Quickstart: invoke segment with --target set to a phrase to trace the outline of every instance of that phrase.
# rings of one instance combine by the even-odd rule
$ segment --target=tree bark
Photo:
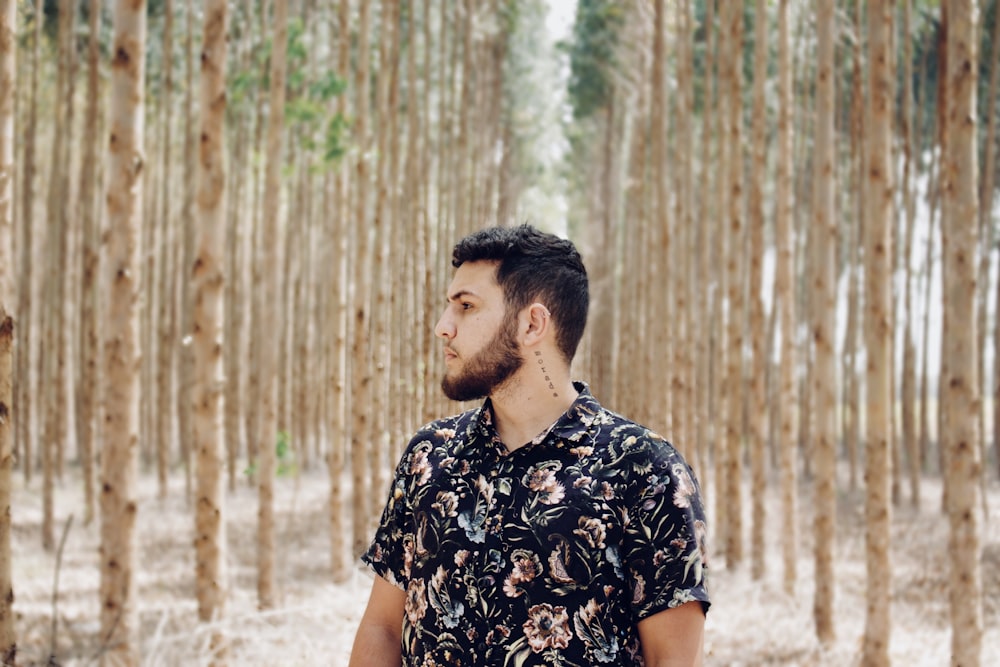
[[[350,563],[346,525],[344,470],[347,460],[347,399],[345,390],[347,379],[347,331],[350,290],[348,253],[349,231],[349,164],[343,159],[334,176],[334,190],[333,199],[336,212],[333,243],[336,262],[332,272],[336,277],[336,300],[326,329],[334,334],[328,338],[332,344],[328,361],[329,410],[327,424],[329,442],[328,459],[328,471],[330,479],[329,516],[332,579],[337,583],[347,579]],[[338,7],[336,69],[343,77],[350,67],[350,0],[340,0]],[[335,113],[343,118],[347,111],[345,96],[340,94],[335,103]]]
[[[815,420],[814,424],[813,455],[815,474],[815,579],[814,618],[818,638],[824,644],[832,643],[835,637],[834,617],[835,577],[833,565],[836,529],[836,393],[835,327],[836,261],[837,236],[834,196],[835,180],[835,64],[833,32],[821,27],[818,31],[816,84],[815,147],[813,179],[813,226],[814,269],[812,275],[812,335],[815,352],[815,364],[812,376]],[[817,6],[817,26],[833,26],[835,0],[820,0]]]
[[[372,373],[369,367],[369,331],[371,318],[372,258],[372,244],[368,222],[369,160],[368,115],[371,3],[361,3],[358,29],[357,69],[355,73],[355,140],[358,150],[353,187],[354,230],[353,313],[350,412],[353,416],[351,443],[353,529],[352,552],[356,556],[363,552],[369,541],[369,518],[372,514],[369,487],[371,428],[368,409],[371,392]]]
[[[780,308],[781,360],[778,401],[781,406],[779,439],[781,480],[783,587],[786,593],[794,594],[797,576],[798,517],[797,496],[798,477],[796,425],[798,401],[796,396],[797,390],[796,302],[794,285],[795,267],[795,239],[792,226],[794,182],[792,156],[793,143],[791,54],[788,24],[788,0],[780,0],[778,7],[778,109],[777,138],[778,148],[776,186],[775,231],[777,258],[775,278],[777,299],[774,308]]]
[[[216,621],[224,616],[227,597],[224,465],[222,346],[225,230],[225,80],[227,49],[227,10],[225,0],[208,0],[205,5],[200,87],[200,144],[198,153],[196,213],[198,225],[194,262],[191,269],[193,312],[192,440],[196,454],[196,512],[195,517],[196,575],[199,619],[203,622]],[[226,659],[225,639],[220,628],[212,631],[211,644],[214,664],[223,664]]]
[[[136,552],[137,482],[140,350],[138,346],[139,259],[137,246],[142,208],[142,174],[144,162],[144,74],[146,31],[146,3],[142,0],[118,0],[115,4],[110,109],[110,148],[107,190],[108,239],[105,284],[109,290],[103,330],[104,367],[101,520],[101,635],[108,650],[102,655],[102,664],[135,665],[139,663],[134,634],[137,628],[135,560]]]
[[[98,404],[98,396],[93,387],[99,386],[98,369],[98,337],[97,320],[100,229],[96,193],[99,144],[98,117],[100,104],[99,77],[101,0],[92,0],[89,9],[88,69],[87,104],[85,113],[84,152],[80,170],[81,178],[80,206],[82,235],[81,242],[81,280],[79,336],[79,368],[76,392],[76,415],[77,435],[84,486],[84,521],[87,525],[93,520],[94,512],[95,410]]]
[[[11,510],[13,462],[13,424],[14,414],[13,395],[15,330],[14,323],[15,285],[13,271],[13,230],[15,157],[14,144],[14,101],[16,93],[16,0],[0,0],[0,662],[5,665],[16,665],[17,639],[15,621],[11,550],[12,517]]]
[[[160,102],[162,135],[160,148],[162,159],[160,207],[158,214],[160,229],[159,255],[154,289],[158,291],[158,332],[157,358],[155,363],[156,399],[154,418],[159,494],[162,499],[167,496],[170,456],[172,416],[171,411],[174,323],[174,315],[172,286],[175,280],[171,270],[174,264],[173,250],[175,246],[173,239],[172,202],[171,192],[172,154],[171,144],[173,117],[172,105],[173,89],[173,0],[164,0],[163,59],[164,70]]]
[[[743,20],[742,5],[726,1],[720,5],[720,36],[722,47],[720,55],[720,95],[724,128],[723,158],[721,165],[725,173],[725,188],[719,188],[724,193],[726,208],[724,228],[728,246],[725,254],[728,309],[726,329],[725,412],[725,433],[724,444],[726,467],[725,486],[719,490],[726,497],[728,525],[725,531],[725,555],[727,566],[738,567],[743,560],[742,507],[743,383],[742,351],[745,338],[745,261],[744,242],[746,230],[743,215],[742,93],[743,51]]]
[[[979,666],[983,639],[982,583],[980,494],[981,458],[977,439],[978,403],[976,372],[975,289],[977,281],[975,259],[978,212],[977,190],[976,105],[977,44],[976,33],[977,0],[948,0],[945,85],[947,105],[943,170],[944,190],[942,229],[944,244],[944,289],[945,327],[943,336],[944,370],[942,377],[943,409],[946,425],[940,432],[941,445],[946,454],[945,478],[949,524],[948,554],[965,554],[960,560],[952,558],[949,588],[952,628],[951,665]]]
[[[768,52],[768,21],[766,0],[757,0],[755,16],[755,45],[752,124],[751,133],[753,167],[750,171],[751,177],[749,200],[750,247],[749,258],[749,310],[751,341],[753,351],[748,430],[752,483],[751,575],[757,581],[766,575],[765,523],[767,519],[765,501],[766,484],[765,419],[767,413],[765,380],[766,368],[767,331],[762,294],[765,220],[764,209],[764,183],[767,170],[767,109],[765,104]]]
[[[196,146],[197,126],[194,89],[194,66],[195,0],[188,0],[186,11],[185,51],[184,142],[183,156],[184,164],[181,241],[179,251],[179,289],[178,302],[179,310],[178,335],[176,340],[177,378],[176,406],[180,452],[185,474],[185,497],[190,499],[192,490],[192,476],[191,453],[193,439],[191,391],[193,384],[193,352],[190,346],[192,332],[192,282],[190,278],[194,259],[196,182],[197,164]]]
[[[904,86],[901,130],[904,153],[904,165],[901,189],[905,212],[905,225],[903,242],[905,323],[901,388],[902,439],[907,451],[911,502],[912,508],[919,509],[921,475],[919,442],[916,427],[916,350],[914,340],[915,320],[913,291],[912,260],[913,236],[916,213],[912,179],[914,169],[916,149],[913,108],[911,14],[911,0],[903,0],[903,78]]]
[[[868,4],[868,102],[866,112],[867,175],[865,217],[865,286],[864,331],[866,354],[865,484],[866,570],[866,618],[862,652],[862,665],[889,665],[891,569],[890,548],[892,457],[892,375],[894,366],[891,339],[893,332],[891,278],[893,271],[893,214],[894,172],[892,166],[892,116],[894,89],[891,61],[894,1],[874,0]]]
[[[14,399],[18,416],[15,425],[14,453],[22,462],[25,484],[30,483],[34,465],[34,442],[36,434],[32,418],[32,411],[35,383],[33,379],[33,341],[30,334],[35,331],[34,299],[34,267],[37,263],[34,236],[35,219],[34,210],[34,186],[36,167],[36,146],[41,36],[43,20],[33,20],[34,30],[32,39],[28,121],[25,132],[20,218],[23,231],[18,265],[19,271],[17,314],[19,319],[16,331],[16,373],[19,380],[15,389],[16,395]],[[33,11],[35,19],[43,15],[43,0],[35,0]]]
[[[263,207],[262,250],[263,287],[262,298],[262,325],[270,327],[279,312],[278,265],[278,216],[280,207],[281,185],[280,178],[283,159],[283,145],[287,42],[288,38],[287,0],[276,0],[274,5],[272,46],[267,134],[267,158]],[[258,606],[262,609],[271,609],[276,603],[274,560],[274,514],[273,487],[276,463],[275,438],[278,431],[276,389],[279,370],[277,366],[278,348],[274,345],[263,345],[260,350],[261,372],[260,443],[258,449],[259,500],[257,549],[258,553]],[[262,337],[266,334],[261,331],[256,334]]]

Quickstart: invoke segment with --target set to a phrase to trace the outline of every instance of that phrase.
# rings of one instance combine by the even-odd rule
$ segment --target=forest
[[[445,301],[452,245],[475,228],[527,222],[574,240],[584,255],[591,283],[591,315],[573,371],[603,404],[664,434],[692,464],[707,500],[710,553],[706,665],[1000,665],[1000,255],[998,248],[1000,15],[992,0],[0,0],[0,659],[6,665],[345,665],[372,576],[357,559],[368,546],[402,448],[419,425],[469,406],[446,401],[439,388],[444,362],[433,328]]]

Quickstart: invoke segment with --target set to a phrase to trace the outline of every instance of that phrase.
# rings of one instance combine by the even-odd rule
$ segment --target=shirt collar
[[[589,430],[598,414],[604,409],[593,396],[585,382],[574,380],[573,385],[578,392],[578,396],[567,410],[548,430],[540,434],[525,447],[531,447],[548,443],[559,448],[579,441]],[[492,400],[487,398],[477,412],[474,422],[474,431],[492,442],[501,443],[493,422]]]

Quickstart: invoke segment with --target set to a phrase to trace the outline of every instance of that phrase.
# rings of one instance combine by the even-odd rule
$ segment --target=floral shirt
[[[493,426],[491,404],[422,427],[410,442],[399,463],[375,539],[362,559],[379,575],[407,592],[402,632],[403,663],[406,667],[643,665],[636,623],[662,610],[698,599],[707,611],[705,517],[697,483],[689,466],[672,446],[660,436],[601,407],[583,383],[576,384],[580,394],[569,410],[543,435],[508,454]]]

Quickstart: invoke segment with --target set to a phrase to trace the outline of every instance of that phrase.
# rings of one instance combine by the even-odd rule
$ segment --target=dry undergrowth
[[[230,598],[225,618],[211,625],[198,624],[194,594],[193,520],[176,477],[168,499],[157,500],[154,476],[142,478],[138,550],[139,636],[144,666],[208,665],[210,635],[221,628],[229,640],[230,665],[292,666],[313,665],[344,666],[370,584],[370,576],[358,568],[345,583],[334,585],[329,578],[326,510],[327,476],[317,470],[278,480],[276,501],[279,520],[280,608],[262,613],[256,609],[255,552],[256,499],[252,489],[243,486],[228,498]],[[706,632],[706,665],[858,665],[865,612],[863,498],[860,494],[842,494],[838,522],[836,615],[838,642],[822,649],[814,638],[812,619],[812,564],[809,490],[805,485],[801,496],[799,582],[794,598],[782,593],[778,542],[781,525],[775,493],[768,497],[769,529],[775,552],[764,581],[751,581],[748,562],[732,571],[715,562],[711,582],[714,601]],[[74,515],[59,573],[58,622],[53,646],[52,595],[56,555],[40,550],[40,479],[27,489],[19,477],[14,498],[14,574],[20,665],[96,665],[100,651],[98,593],[98,522],[82,526],[82,496],[75,469],[69,471],[55,502],[60,531],[70,513]],[[947,527],[938,509],[940,484],[925,479],[920,513],[904,505],[895,510],[892,660],[895,665],[948,665]],[[990,517],[984,524],[983,576],[985,628],[983,665],[1000,665],[1000,487],[993,481],[989,489]]]

